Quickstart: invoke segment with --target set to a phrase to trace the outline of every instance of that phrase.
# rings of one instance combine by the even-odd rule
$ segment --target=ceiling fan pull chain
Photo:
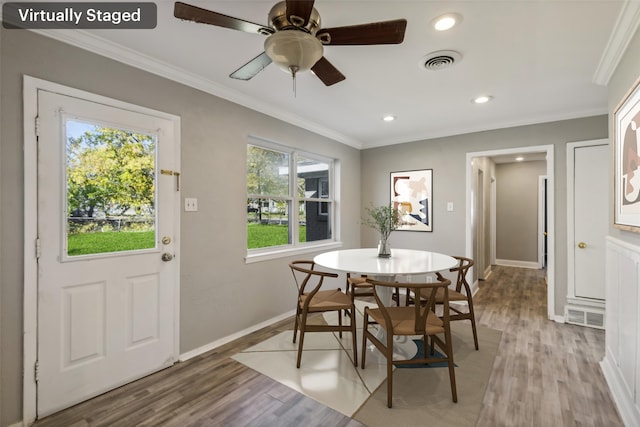
[[[298,69],[298,67],[294,66],[290,66],[289,68],[291,72],[292,76],[293,84],[293,88],[294,98],[295,98],[297,94],[296,83],[296,73]]]

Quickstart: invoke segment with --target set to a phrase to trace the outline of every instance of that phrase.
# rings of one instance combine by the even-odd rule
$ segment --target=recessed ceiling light
[[[519,162],[524,160],[524,157],[520,156],[519,156],[515,158],[516,161],[520,161]]]
[[[462,16],[456,13],[447,13],[436,18],[432,21],[435,29],[439,31],[445,31],[450,29],[456,25],[456,24],[461,22]]]
[[[477,104],[483,104],[489,102],[491,99],[492,101],[492,96],[484,95],[483,95],[475,98],[471,101]]]
[[[390,122],[395,120],[396,118],[396,116],[392,115],[387,115],[383,117],[383,120],[386,122]]]

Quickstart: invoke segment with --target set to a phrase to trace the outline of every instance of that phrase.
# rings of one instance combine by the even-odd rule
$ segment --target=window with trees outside
[[[155,227],[156,223],[156,204],[155,173],[156,137],[126,129],[115,128],[72,119],[65,122],[66,144],[66,256],[73,257],[86,255],[150,249],[156,247]]]
[[[259,145],[247,144],[247,247],[250,251],[276,247],[291,247],[311,245],[315,242],[333,240],[334,203],[333,196],[333,161],[315,155],[265,143]]]

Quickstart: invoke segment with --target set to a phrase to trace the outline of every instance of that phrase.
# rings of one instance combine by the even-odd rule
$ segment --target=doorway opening
[[[550,320],[556,320],[555,309],[555,272],[554,241],[554,168],[553,145],[535,146],[467,153],[466,190],[466,242],[465,246],[466,256],[476,259],[478,255],[478,233],[482,232],[485,240],[489,240],[488,244],[483,245],[483,252],[488,252],[489,256],[483,255],[491,265],[496,263],[496,214],[497,206],[495,193],[496,189],[495,174],[491,172],[496,167],[491,165],[502,161],[506,158],[513,159],[519,155],[539,155],[541,159],[546,160],[546,216],[546,244],[547,252],[546,261],[547,287],[547,315]],[[486,271],[478,272],[474,265],[472,274],[473,282],[473,288],[477,289],[479,278],[484,278]],[[483,199],[489,198],[490,202],[484,203],[485,209],[481,215],[478,210],[481,205],[478,200],[481,194]],[[486,185],[479,193],[477,180],[482,175]],[[484,172],[479,175],[480,168]],[[538,262],[532,264],[538,265]]]

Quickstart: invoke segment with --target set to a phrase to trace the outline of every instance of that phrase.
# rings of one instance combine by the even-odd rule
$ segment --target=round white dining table
[[[435,252],[409,249],[392,249],[392,255],[388,258],[378,257],[376,248],[337,250],[320,254],[314,257],[314,262],[319,265],[328,269],[339,271],[386,277],[400,275],[409,275],[424,274],[447,270],[457,265],[457,260],[451,256]]]
[[[391,249],[391,257],[387,258],[378,257],[378,250],[374,248],[362,248],[331,251],[317,255],[313,260],[317,265],[331,270],[361,274],[367,275],[379,280],[392,281],[398,276],[409,276],[403,281],[411,281],[410,276],[415,275],[433,273],[448,270],[458,265],[458,260],[448,255],[429,251],[406,249]],[[400,336],[394,338],[394,359],[411,359],[417,352],[417,347],[413,340],[406,337]],[[375,290],[385,305],[391,305],[392,288],[379,286]],[[372,354],[367,356],[368,360],[376,359],[383,364],[382,356],[376,353],[375,346],[371,345],[368,351]],[[381,339],[384,332],[380,328],[379,333]]]

